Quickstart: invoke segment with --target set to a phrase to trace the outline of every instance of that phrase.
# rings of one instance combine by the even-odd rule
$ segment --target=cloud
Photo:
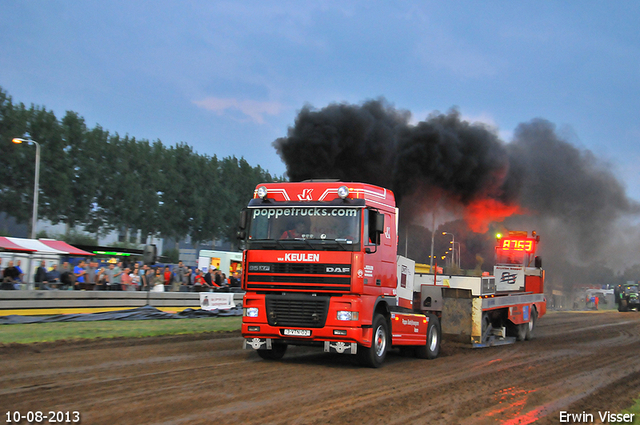
[[[228,111],[238,111],[243,114],[251,121],[258,124],[265,124],[264,115],[276,115],[280,113],[283,108],[282,104],[275,102],[263,102],[252,100],[240,100],[233,98],[222,98],[208,97],[202,100],[193,101],[194,104],[202,108],[213,111],[221,116]]]

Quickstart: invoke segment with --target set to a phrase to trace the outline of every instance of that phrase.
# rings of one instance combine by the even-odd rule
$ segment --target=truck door
[[[364,210],[363,242],[365,250],[364,273],[365,285],[377,287],[395,287],[395,264],[396,258],[393,241],[395,237],[395,232],[391,215],[382,211],[368,208]]]

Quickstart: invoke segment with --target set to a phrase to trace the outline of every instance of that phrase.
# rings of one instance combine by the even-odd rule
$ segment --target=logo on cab
[[[325,273],[335,273],[346,274],[350,273],[350,267],[336,267],[329,266],[325,267]]]
[[[284,260],[292,262],[320,262],[320,255],[318,254],[291,253],[290,253],[285,254]]]

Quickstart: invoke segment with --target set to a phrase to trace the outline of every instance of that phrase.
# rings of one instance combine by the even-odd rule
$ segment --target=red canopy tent
[[[5,237],[0,237],[0,249],[8,251],[30,252],[35,252],[35,250],[26,248],[14,243]]]
[[[67,252],[71,255],[76,256],[94,256],[95,254],[79,249],[70,245],[63,241],[60,241],[48,239],[39,239],[39,241],[51,248]]]

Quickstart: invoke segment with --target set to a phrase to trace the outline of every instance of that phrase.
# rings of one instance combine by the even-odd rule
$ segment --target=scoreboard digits
[[[501,245],[498,246],[498,250],[504,251],[521,252],[531,253],[535,251],[535,239],[512,239],[506,238],[501,240]]]

